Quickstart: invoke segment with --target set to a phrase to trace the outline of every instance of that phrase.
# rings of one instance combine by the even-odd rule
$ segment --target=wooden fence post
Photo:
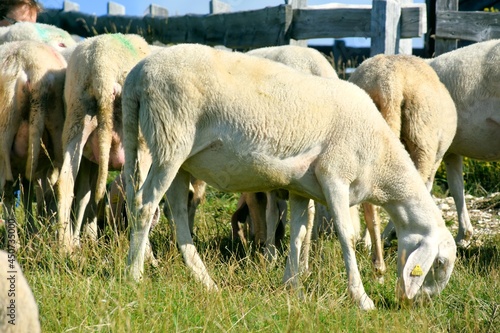
[[[63,10],[64,12],[75,11],[79,11],[80,9],[80,7],[78,3],[70,2],[72,1],[64,1],[63,4]]]
[[[231,5],[219,0],[211,0],[210,3],[210,13],[213,14],[220,13],[224,13],[231,12]]]
[[[209,6],[210,14],[228,13],[231,12],[231,8],[230,4],[228,4],[222,1],[218,0],[211,0]],[[213,47],[220,49],[231,50],[233,49],[228,48],[223,45],[216,45]]]
[[[114,2],[109,1],[107,5],[107,14],[110,15],[118,15],[122,16],[125,15],[125,6],[122,5]]]
[[[457,48],[457,39],[450,39],[436,38],[435,43],[435,56],[451,51]],[[449,10],[458,11],[459,7],[458,8],[459,0],[436,0],[436,12],[440,11]]]
[[[167,8],[162,7],[154,4],[152,4],[148,7],[147,11],[146,16],[157,17],[168,17],[168,12]]]
[[[292,6],[292,10],[303,8],[307,7],[307,0],[285,0],[285,3]],[[307,47],[307,40],[295,40],[290,38],[290,40],[289,44],[291,45],[295,45],[300,46]]]
[[[373,0],[372,4],[371,21],[371,40],[370,57],[381,53],[388,54],[396,54],[399,49],[399,31],[401,12],[401,5],[399,0]]]

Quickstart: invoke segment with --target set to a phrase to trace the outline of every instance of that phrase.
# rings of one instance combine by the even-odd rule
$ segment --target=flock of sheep
[[[14,218],[15,200],[13,190],[18,178],[25,187],[34,183],[38,214],[53,224],[61,250],[71,252],[78,248],[83,228],[95,236],[100,203],[105,196],[108,169],[123,170],[119,182],[125,187],[130,236],[127,274],[136,280],[142,277],[146,257],[154,258],[147,238],[161,200],[166,195],[164,212],[176,229],[176,240],[185,262],[193,275],[209,289],[218,289],[193,245],[194,212],[205,191],[205,182],[221,190],[243,193],[232,221],[233,235],[246,241],[243,221],[248,221],[255,241],[264,244],[269,260],[276,258],[276,243],[280,239],[288,205],[290,209],[290,248],[283,281],[298,289],[301,269],[306,269],[309,243],[324,228],[334,229],[341,244],[351,298],[361,309],[374,309],[374,303],[364,290],[353,247],[359,236],[358,204],[362,204],[370,237],[375,271],[381,278],[385,270],[377,212],[372,205],[382,206],[391,218],[387,234],[394,228],[398,237],[398,297],[404,301],[438,294],[447,284],[456,260],[456,245],[467,246],[473,231],[464,201],[462,156],[483,160],[500,160],[500,66],[500,42],[494,40],[471,45],[429,60],[404,55],[371,57],[362,63],[347,81],[339,79],[329,62],[315,50],[293,46],[270,47],[244,53],[219,50],[207,46],[190,44],[161,47],[148,45],[141,36],[116,34],[101,35],[76,43],[70,35],[56,27],[35,23],[18,23],[0,30],[0,131],[0,183],[5,221]],[[459,213],[459,232],[454,240],[430,194],[434,175],[442,160],[446,165],[449,185]],[[38,219],[28,214],[27,232],[35,233]],[[32,197],[23,195],[24,207],[31,212]],[[333,220],[333,226],[322,223],[324,216]],[[13,240],[13,248],[20,246],[17,238]],[[301,251],[307,258],[301,262]]]

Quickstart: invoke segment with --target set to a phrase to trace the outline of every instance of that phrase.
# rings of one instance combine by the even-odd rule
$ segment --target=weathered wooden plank
[[[67,31],[71,34],[75,34],[84,37],[91,37],[99,34],[120,32],[123,33],[134,33],[142,35],[147,41],[151,43],[156,40],[163,42],[166,40],[162,37],[167,34],[167,18],[146,16],[141,18],[128,16],[98,16],[86,14],[79,12],[60,12],[59,10],[47,9],[38,15],[38,22],[50,24],[57,26]]]
[[[321,9],[317,8],[301,9],[294,10],[294,16],[291,33],[293,39],[334,38],[361,37],[370,38],[371,34],[370,22],[371,18],[371,7],[367,6],[363,6],[357,7],[353,6],[339,7],[335,8],[325,8]],[[406,38],[421,37],[426,31],[426,22],[421,18],[426,17],[426,9],[425,4],[412,4],[407,6],[403,6],[401,10],[401,37]]]
[[[443,38],[468,40],[477,42],[500,38],[500,13],[478,12],[459,12],[445,11],[445,12],[436,12],[437,23],[436,21],[436,37]]]
[[[168,18],[168,26],[166,18],[146,16],[142,18],[125,16],[97,16],[74,12],[62,12],[48,9],[39,15],[38,22],[53,24],[71,33],[84,37],[88,37],[104,33],[116,32],[141,34],[148,42],[159,41],[163,43],[200,43],[210,45],[224,45],[231,48],[253,48],[267,46],[288,44],[290,39],[289,31],[293,15],[293,11],[290,5],[282,5],[274,7],[267,7],[263,9],[221,14],[176,16]]]
[[[451,51],[457,48],[457,41],[456,37],[452,37],[456,39],[445,39],[437,37],[437,28],[439,20],[438,15],[439,12],[448,11],[458,11],[459,7],[459,0],[436,0],[436,29],[435,52],[435,56]]]
[[[401,13],[401,8],[399,0],[373,0],[371,15],[371,50],[370,52],[371,56],[382,53],[387,54],[396,54],[399,49],[399,24]]]
[[[176,17],[170,17],[167,30],[164,39],[172,43],[200,43],[210,45],[223,45],[227,47],[241,49],[288,44],[290,39],[289,34],[289,29],[291,24],[293,13],[291,6],[287,5],[282,5],[274,7],[267,7],[262,9],[221,14],[201,15],[188,15]]]
[[[370,37],[370,19],[371,9],[367,8],[332,8],[330,9],[299,9],[294,11],[294,17],[292,27],[292,38],[297,39],[330,38],[361,37]]]
[[[409,4],[402,5],[401,18],[401,38],[409,38],[420,37],[427,33],[427,13],[426,4],[422,3],[415,3]]]
[[[410,39],[402,38],[401,35],[401,29],[403,17],[403,11],[401,10],[399,21],[397,29],[398,29],[397,34],[397,48],[396,53],[403,54],[411,54],[412,52],[412,40]],[[413,0],[400,0],[400,3],[401,7],[405,5],[411,5],[413,2]]]
[[[109,32],[135,33],[142,34],[150,42],[155,40],[165,43],[201,43],[211,45],[223,45],[233,48],[252,48],[266,46],[288,44],[291,38],[296,39],[356,37],[371,37],[370,26],[370,10],[369,6],[325,9],[300,9],[292,10],[291,5],[282,5],[275,7],[268,7],[258,10],[208,15],[191,15],[170,17],[167,24],[167,20],[159,17],[117,17],[103,16],[99,17],[81,13],[66,13],[50,9],[39,15],[39,22],[52,24],[60,27],[71,33],[86,37]],[[414,5],[402,8],[401,37],[417,37],[425,31],[421,18],[426,8],[421,5]]]
[[[125,6],[122,5],[114,2],[109,1],[107,5],[107,14],[110,15],[125,15]]]

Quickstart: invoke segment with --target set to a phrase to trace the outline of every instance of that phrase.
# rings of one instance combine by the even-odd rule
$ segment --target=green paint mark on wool
[[[134,56],[139,56],[135,47],[124,35],[120,34],[113,34],[112,36],[121,43],[128,49],[129,49]]]
[[[48,29],[42,26],[36,25],[35,26],[36,32],[42,42],[48,42],[54,39],[55,32],[57,36],[57,37],[64,38],[65,38],[64,34],[56,30],[50,29]]]
[[[36,25],[35,26],[35,27],[37,34],[40,38],[42,41],[46,42],[48,39],[49,34],[47,30],[43,27]]]

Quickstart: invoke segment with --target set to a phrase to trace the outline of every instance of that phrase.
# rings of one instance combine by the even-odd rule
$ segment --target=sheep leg
[[[72,225],[73,234],[72,239],[74,246],[78,247],[80,244],[81,227],[85,218],[85,213],[88,205],[91,200],[91,187],[90,180],[91,174],[95,174],[96,170],[96,166],[85,158],[82,158],[79,170],[76,178],[73,207],[74,214],[74,222]]]
[[[309,199],[290,193],[289,200],[291,212],[290,231],[290,246],[289,255],[286,264],[285,273],[283,278],[283,282],[292,286],[296,290],[298,290],[300,286],[299,275],[300,271],[299,269],[301,248],[307,233],[307,227]]]
[[[74,227],[74,241],[79,240],[79,236],[82,230],[82,226],[87,236],[88,236],[93,240],[97,240],[97,219],[99,206],[97,201],[95,200],[96,192],[91,189],[95,189],[97,181],[98,166],[90,161],[86,161],[89,167],[88,182],[88,192],[90,193],[89,200],[86,204],[78,207],[78,209],[82,210],[84,213],[82,217],[75,220]],[[82,166],[81,164],[80,170],[82,170]]]
[[[148,237],[155,211],[163,195],[167,190],[174,179],[177,169],[164,167],[154,163],[151,165],[150,172],[142,184],[142,176],[144,172],[143,166],[137,163],[136,165],[138,169],[132,169],[134,174],[131,179],[126,179],[126,189],[127,197],[128,217],[130,225],[130,245],[127,262],[128,268],[128,272],[135,281],[139,281],[142,277],[144,269],[144,261],[146,249],[149,241]],[[126,173],[130,170],[128,163]],[[176,214],[172,213],[173,217]]]
[[[189,227],[188,218],[187,202],[189,191],[190,174],[180,169],[167,192],[167,198],[172,214],[173,219],[171,222],[175,227],[177,244],[183,256],[184,261],[195,277],[201,282],[210,290],[217,290],[217,286],[211,278],[194,245]]]
[[[250,233],[256,246],[260,246],[266,243],[266,239],[267,233],[266,229],[267,223],[266,218],[267,194],[263,192],[244,192],[245,200],[248,207],[249,220],[248,218]]]
[[[371,251],[372,261],[375,277],[381,284],[384,280],[383,276],[386,270],[386,268],[383,256],[383,251],[380,234],[380,222],[379,217],[376,211],[376,208],[373,204],[365,202],[363,205],[365,221],[367,229],[370,235],[372,246]]]
[[[245,223],[247,219],[249,212],[248,205],[246,202],[246,193],[242,193],[238,201],[236,210],[233,214],[231,218],[232,236],[233,241],[239,238],[245,248],[247,245],[247,241],[245,235],[245,229],[249,228],[242,228],[241,223]]]
[[[198,206],[202,201],[205,195],[206,187],[206,183],[203,181],[192,177],[190,182],[192,187],[192,192],[190,189],[190,193],[188,203],[188,213],[189,225],[191,233],[193,235],[194,226],[194,222],[196,211]]]
[[[276,191],[270,191],[266,193],[266,198],[267,200],[265,213],[266,235],[266,247],[265,256],[268,262],[272,262],[276,261],[277,257],[277,250],[275,242],[275,238],[276,230],[279,218],[279,211],[277,203],[277,195]],[[256,220],[252,222],[256,225]]]
[[[83,152],[83,147],[89,136],[95,128],[96,124],[87,118],[79,131],[79,124],[75,125],[75,128],[65,128],[65,137],[68,130],[75,135],[66,141],[64,152],[64,158],[60,173],[59,179],[57,183],[58,209],[58,222],[57,226],[58,232],[58,239],[59,243],[62,247],[63,251],[71,252],[73,248],[73,228],[70,217],[71,211],[71,207],[74,196],[74,188],[75,180],[79,170]],[[70,123],[68,119],[66,120]]]
[[[307,211],[307,218],[306,233],[303,246],[303,249],[300,261],[300,265],[302,268],[302,272],[309,272],[309,259],[311,246],[311,242],[314,224],[315,210],[315,205],[314,200],[310,199],[308,204]]]
[[[455,239],[457,246],[464,248],[470,244],[470,241],[473,234],[473,230],[465,201],[464,185],[463,178],[463,160],[462,156],[454,154],[447,154],[444,158],[445,165],[447,173],[447,178],[448,184],[451,194],[454,199],[457,211],[459,228],[458,233]]]
[[[344,262],[346,267],[348,282],[348,290],[351,297],[358,305],[362,310],[370,310],[375,308],[373,301],[369,297],[366,293],[360,275],[355,254],[355,244],[356,238],[354,229],[351,220],[349,209],[349,186],[346,184],[332,182],[327,176],[320,180],[323,186],[325,197],[333,217],[338,237],[341,244]]]

